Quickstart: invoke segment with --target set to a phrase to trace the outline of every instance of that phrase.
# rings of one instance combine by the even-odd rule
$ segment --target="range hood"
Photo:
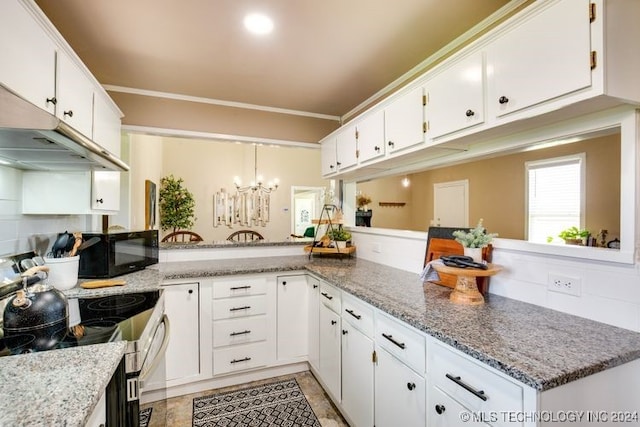
[[[129,171],[128,165],[88,138],[55,116],[23,99],[0,84],[0,165],[6,165],[17,169],[36,170],[63,171],[94,170]]]

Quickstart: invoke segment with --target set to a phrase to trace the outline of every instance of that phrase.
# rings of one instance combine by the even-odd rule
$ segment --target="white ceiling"
[[[320,114],[342,116],[398,78],[467,30],[506,4],[508,0],[144,0],[35,0],[101,83],[111,85],[289,109]],[[257,37],[246,32],[242,23],[243,16],[253,10],[269,14],[275,22],[275,30],[269,36]]]

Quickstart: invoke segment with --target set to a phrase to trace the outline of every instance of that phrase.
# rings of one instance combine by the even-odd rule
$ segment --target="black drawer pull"
[[[407,389],[411,391],[415,389],[416,387],[415,383],[407,383]]]
[[[342,335],[347,335],[348,334],[348,330],[342,330]]]
[[[246,357],[242,359],[234,359],[229,362],[232,364],[238,363],[242,362],[249,361],[252,359],[250,357]]]
[[[505,104],[509,102],[509,99],[505,96],[501,96],[498,100],[499,103],[501,104]]]
[[[394,344],[402,349],[405,349],[406,347],[405,343],[401,343],[393,339],[392,335],[388,335],[384,333],[382,333],[382,336],[393,343]]]
[[[465,114],[467,117],[471,117],[475,115],[474,111],[470,109],[468,110],[467,110]]]
[[[248,285],[245,286],[231,287],[230,289],[231,291],[238,290],[249,289],[252,287]]]
[[[251,333],[251,331],[250,330],[247,330],[239,332],[234,332],[230,333],[230,336],[234,336],[245,335]]]
[[[332,298],[334,297],[324,292],[322,292],[321,295],[322,295],[326,298],[330,300],[334,299]]]
[[[355,318],[359,320],[361,319],[361,315],[359,315],[355,314],[353,310],[348,309],[344,310],[349,314]]]
[[[315,284],[313,285],[313,289],[315,289],[319,287],[317,286],[319,285]]]
[[[437,404],[436,406],[435,404],[435,409],[436,413],[440,415],[444,413],[446,409],[444,405]]]
[[[335,320],[331,320],[331,325],[333,325],[337,324],[337,321]]]
[[[456,376],[454,377],[453,375],[446,373],[446,377],[474,395],[484,401],[486,401],[488,398],[485,394],[483,390],[477,390],[462,381],[460,376]]]
[[[238,307],[230,308],[230,312],[238,311],[242,310],[246,310],[251,308],[251,306],[244,306],[242,307]]]

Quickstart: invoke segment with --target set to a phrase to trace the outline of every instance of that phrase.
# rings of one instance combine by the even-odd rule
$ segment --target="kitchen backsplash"
[[[505,268],[491,279],[489,292],[601,322],[640,332],[640,264],[630,265],[580,260],[494,248],[493,261]],[[422,270],[426,248],[426,233],[409,232],[407,236],[399,237],[395,235],[375,234],[367,230],[359,233],[357,229],[352,229],[353,238],[356,245],[358,258],[364,259],[417,273]],[[561,293],[547,289],[550,276],[570,277],[577,283],[574,295]]]
[[[80,231],[85,229],[87,224],[87,215],[22,215],[21,210],[22,186],[22,172],[15,169],[0,166],[0,257],[3,255],[19,253],[33,250],[42,253],[49,249],[57,233],[63,231]]]

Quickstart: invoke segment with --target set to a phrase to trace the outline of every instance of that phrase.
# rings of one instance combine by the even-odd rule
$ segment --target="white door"
[[[351,422],[356,426],[361,426],[365,427],[374,425],[374,366],[372,358],[374,349],[373,341],[368,337],[353,327],[347,322],[343,322],[342,333],[342,405]]]
[[[468,180],[455,181],[434,184],[434,214],[433,225],[443,227],[469,227],[468,197],[469,191],[468,187],[469,185]]]
[[[307,306],[307,283],[306,276],[300,275],[298,276],[282,276],[277,278],[277,356],[278,360],[284,360],[301,357],[307,355],[307,338],[308,328],[307,321],[308,317]]]

